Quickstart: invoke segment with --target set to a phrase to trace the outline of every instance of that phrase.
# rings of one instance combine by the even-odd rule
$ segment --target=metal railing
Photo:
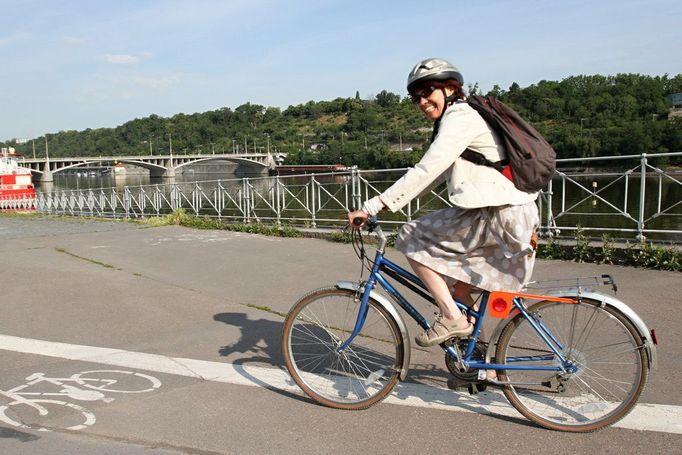
[[[40,213],[85,216],[135,218],[166,215],[182,208],[192,214],[236,222],[260,222],[312,227],[345,225],[345,213],[391,185],[406,169],[362,171],[354,169],[346,172],[297,176],[281,176],[217,180],[196,182],[174,182],[117,188],[77,189],[37,193],[35,200],[0,200],[0,209],[24,209],[33,207]],[[544,235],[551,236],[580,229],[622,237],[634,237],[641,240],[653,236],[662,240],[682,240],[682,174],[656,167],[650,161],[682,155],[681,153],[557,160],[559,165],[555,176],[538,200],[542,223],[541,230]],[[449,205],[445,185],[441,186],[413,200],[398,213],[383,216],[385,223],[398,225],[423,214]],[[621,172],[593,172],[584,166],[595,161],[609,162],[609,166],[621,165]],[[567,169],[574,163],[580,163],[581,169]]]
[[[580,229],[597,232],[615,233],[621,236],[633,235],[640,241],[652,235],[660,239],[682,241],[682,172],[671,169],[662,169],[652,164],[651,160],[666,162],[670,157],[682,156],[682,153],[662,153],[607,157],[601,157],[557,160],[559,168],[539,200],[541,210],[544,214],[543,231],[550,235],[559,234],[562,230],[573,231]],[[620,172],[591,171],[587,166],[595,162],[608,163],[609,168],[620,167]],[[582,169],[578,172],[561,171],[572,163],[580,163]],[[542,210],[543,202],[547,206]]]

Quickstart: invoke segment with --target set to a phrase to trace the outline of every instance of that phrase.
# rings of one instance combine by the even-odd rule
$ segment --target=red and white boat
[[[13,147],[1,148],[0,163],[0,210],[35,209],[35,190],[32,180],[32,175],[30,169],[19,166],[18,159],[19,155]]]

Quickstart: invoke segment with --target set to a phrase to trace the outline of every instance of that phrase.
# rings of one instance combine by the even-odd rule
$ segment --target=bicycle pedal
[[[455,391],[461,390],[464,387],[465,383],[464,383],[459,379],[452,377],[447,380],[447,387],[452,390]]]

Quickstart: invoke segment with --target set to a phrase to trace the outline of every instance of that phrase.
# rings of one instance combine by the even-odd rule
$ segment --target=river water
[[[636,229],[640,210],[641,176],[633,174],[627,178],[623,175],[613,174],[608,176],[573,176],[565,180],[557,178],[553,180],[551,200],[545,198],[542,225],[547,224],[547,209],[551,201],[551,210],[557,226],[565,228],[567,236],[575,226],[626,229]],[[645,225],[647,229],[682,231],[682,173],[665,176],[648,176],[645,184],[644,213]],[[66,175],[54,174],[54,182],[37,185],[40,191],[47,192],[76,189],[119,188],[170,182],[163,179],[152,179],[146,171],[133,170],[125,176],[115,175],[93,175],[89,173]],[[174,183],[183,183],[222,180],[228,185],[240,185],[241,179],[248,177],[266,192],[274,183],[274,177],[269,177],[261,172],[228,165],[216,167],[188,168],[176,175]],[[363,173],[363,177],[373,182],[374,187],[381,190],[389,186],[400,174],[391,175],[385,174],[372,176]],[[652,234],[648,238],[667,238],[680,241],[682,236],[667,234]],[[444,204],[436,199],[430,202],[435,209]],[[622,233],[612,237],[634,237],[634,233]],[[300,177],[299,182],[303,184],[311,177]],[[315,177],[322,182],[328,177]],[[287,182],[295,182],[287,177]],[[339,219],[344,215],[339,212]],[[624,216],[621,212],[629,214]]]
[[[150,177],[149,172],[140,168],[129,167],[125,174],[108,173],[103,175],[94,170],[83,169],[76,172],[54,174],[54,182],[42,182],[35,181],[36,189],[43,192],[48,192],[77,189],[120,188],[127,186],[137,186],[154,184],[169,183],[168,179]],[[268,175],[256,169],[230,164],[215,166],[191,166],[186,168],[181,172],[176,173],[176,177],[172,181],[179,183],[224,179],[240,179],[246,177],[262,177]]]

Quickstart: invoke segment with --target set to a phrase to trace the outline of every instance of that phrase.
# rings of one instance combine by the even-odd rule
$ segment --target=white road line
[[[184,358],[177,358],[160,355],[106,348],[46,341],[4,335],[0,335],[0,350],[4,350],[143,370],[232,384],[263,387],[296,392],[300,391],[286,372],[280,369],[241,365]],[[436,409],[448,411],[463,411],[487,414],[498,414],[510,416],[520,416],[500,392],[482,392],[475,396],[436,387],[410,383],[400,383],[385,402],[393,404]],[[629,415],[613,426],[630,429],[682,434],[682,406],[639,403]]]

